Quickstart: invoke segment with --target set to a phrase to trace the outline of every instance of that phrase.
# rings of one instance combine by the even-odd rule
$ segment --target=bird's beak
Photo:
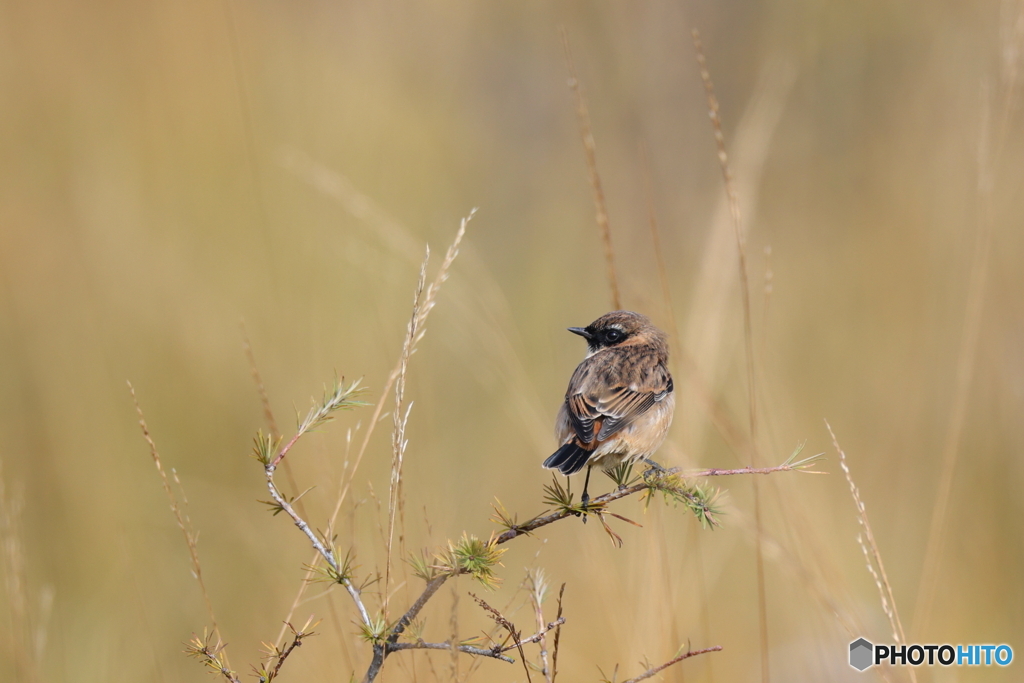
[[[578,327],[572,327],[568,328],[568,331],[581,336],[588,340],[588,341],[592,340],[593,336],[587,329]]]

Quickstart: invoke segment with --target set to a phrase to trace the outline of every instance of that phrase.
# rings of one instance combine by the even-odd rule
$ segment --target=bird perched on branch
[[[568,476],[588,467],[582,498],[585,507],[590,498],[587,492],[591,468],[596,464],[608,473],[625,462],[634,463],[642,459],[653,465],[648,459],[662,443],[671,425],[674,407],[673,381],[667,366],[669,350],[667,336],[643,315],[628,311],[613,311],[602,316],[584,328],[567,328],[588,340],[588,353],[573,374],[556,421],[556,437],[562,446],[542,463],[545,468],[556,469]]]

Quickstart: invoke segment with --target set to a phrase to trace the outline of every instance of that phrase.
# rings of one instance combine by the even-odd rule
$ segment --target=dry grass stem
[[[399,364],[399,371],[395,385],[395,406],[393,411],[392,462],[389,488],[388,531],[386,542],[386,563],[384,589],[383,613],[387,620],[395,524],[399,503],[401,480],[405,452],[408,442],[404,435],[412,405],[404,406],[406,375],[408,365],[419,330],[421,300],[425,289],[426,271],[429,260],[429,248],[427,248],[425,257],[421,267],[413,301],[412,314],[407,327],[407,331]]]
[[[745,248],[745,238],[742,225],[738,195],[729,165],[723,131],[719,114],[719,106],[704,54],[699,32],[694,28],[693,37],[697,60],[702,80],[706,91],[710,116],[725,188],[732,217],[738,257],[744,320],[744,329],[749,399],[750,427],[753,440],[757,440],[757,420],[753,344],[749,279]]]
[[[669,321],[672,346],[678,349],[681,344],[669,282],[654,199],[652,175],[647,147],[642,140],[639,147],[640,152],[645,198],[647,203],[650,233],[657,266],[658,279],[662,295],[666,316]]]
[[[647,146],[641,139],[640,152],[651,239],[656,261],[659,282],[666,316],[669,321],[670,343],[677,358],[682,357],[684,362],[688,367],[687,377],[698,383],[702,381],[692,356],[682,348],[682,338],[679,331],[668,278],[654,198],[651,165]],[[698,534],[694,536],[698,590],[701,609],[701,625],[705,638],[710,637],[710,623],[706,575],[704,567],[701,536]],[[740,432],[734,425],[724,426],[725,421],[731,423],[731,419],[721,411],[716,411],[716,406],[707,389],[699,392],[708,413],[719,413],[716,420],[713,416],[713,422],[729,443],[728,432]],[[713,668],[708,663],[708,680],[713,683],[714,679]]]
[[[738,288],[739,279],[734,276],[737,258],[735,231],[728,196],[724,191],[716,207],[709,234],[698,265],[688,306],[689,314],[683,332],[684,363],[700,371],[701,383],[684,383],[680,388],[686,392],[678,398],[685,404],[696,403],[714,405],[705,394],[709,394],[713,402],[718,395],[717,385],[732,362],[729,355],[734,339],[730,329],[732,291]],[[795,82],[796,71],[787,62],[768,60],[760,69],[756,87],[736,127],[735,139],[728,158],[736,190],[746,215],[753,215],[758,202],[758,189],[773,136],[781,121],[787,100]],[[706,420],[702,414],[685,412],[678,416],[691,443],[689,450],[701,453],[707,427],[713,425],[720,431],[729,428],[729,420],[723,420],[720,407]],[[729,434],[734,443],[749,441],[748,434]],[[741,450],[743,461],[754,457],[749,450]]]
[[[865,506],[853,481],[844,451],[840,447],[831,426],[826,422],[834,446],[839,455],[841,467],[847,480],[854,503],[857,510],[858,521],[864,532],[857,536],[869,570],[878,588],[883,610],[889,620],[894,640],[898,643],[907,643],[906,637],[901,623],[890,583],[886,574],[880,553],[868,519]],[[909,667],[908,672],[912,680],[916,681],[916,676],[913,669]]]
[[[589,177],[595,203],[596,219],[604,249],[613,310],[621,310],[622,305],[611,237],[608,214],[603,190],[596,163],[596,144],[593,137],[591,124],[585,96],[575,70],[571,48],[565,28],[561,26],[560,31],[569,78],[569,85],[575,96],[577,113]]]
[[[764,274],[763,293],[764,293],[761,323],[760,348],[760,357],[763,361],[766,355],[767,342],[768,336],[768,324],[771,299],[774,291],[774,274],[771,261],[772,253],[772,248],[769,244],[764,247]]]
[[[240,320],[240,327],[243,339],[243,349],[250,368],[250,373],[261,401],[265,423],[271,436],[276,440],[281,438],[281,433],[277,425],[270,403],[269,396],[257,364],[247,331],[245,320]]]
[[[240,320],[240,327],[243,339],[243,348],[250,370],[250,374],[256,387],[262,405],[265,423],[269,433],[275,441],[280,440],[281,434],[271,407],[268,393],[256,362],[255,355],[250,342],[244,320]],[[298,486],[289,461],[283,461],[283,469],[291,491],[299,491]],[[302,501],[295,500],[296,508],[300,515],[307,516]],[[283,636],[287,627],[282,625],[281,635]],[[290,614],[284,623],[287,624],[292,615]]]
[[[328,536],[334,527],[376,427],[380,420],[384,405],[401,371],[405,350],[403,344],[403,350],[389,376],[374,407],[352,466],[344,473],[341,489],[327,523]],[[328,186],[323,189],[342,201],[353,204],[360,209],[360,215],[368,211],[377,215],[375,207],[369,199],[359,195],[346,179],[330,172],[303,156],[297,160],[291,159],[299,152],[294,152],[288,157],[289,165],[312,175],[311,181]],[[417,323],[419,330],[417,341],[423,338],[427,316],[434,306],[440,286],[448,279],[450,268],[458,254],[467,225],[476,213],[475,207],[462,221],[438,273],[427,289],[424,299],[425,303],[420,309],[421,318]],[[295,610],[301,602],[321,556],[315,551],[308,565],[307,573],[300,585],[290,607],[286,621],[291,619]],[[404,249],[407,242],[405,233],[398,225],[381,216],[376,216],[388,227],[387,234],[399,249]],[[283,628],[277,642],[285,635]]]
[[[404,457],[407,444],[405,432],[412,404],[404,408],[406,375],[410,359],[425,334],[428,316],[436,304],[438,292],[449,276],[450,269],[456,258],[468,224],[476,213],[475,207],[461,222],[458,230],[433,281],[426,287],[426,269],[429,259],[429,247],[422,264],[414,297],[412,312],[398,365],[395,386],[395,407],[393,413],[392,458],[389,503],[389,523],[386,550],[385,593],[383,612],[386,619],[388,614],[388,588],[390,584],[396,515],[400,514],[403,508],[401,491]]]
[[[52,590],[45,592],[39,610],[34,612],[29,605],[28,575],[20,525],[23,504],[21,496],[12,496],[8,491],[2,468],[0,466],[0,568],[3,574],[8,608],[7,614],[9,630],[5,633],[6,649],[14,664],[15,679],[34,682],[42,680],[41,665],[46,639],[46,624],[52,604]]]
[[[245,75],[241,43],[231,0],[224,0],[225,18],[231,55],[231,64],[234,75],[235,88],[245,142],[247,166],[255,199],[254,205],[267,253],[267,262],[272,265],[268,270],[271,278],[276,279],[270,233],[270,226],[264,196],[263,179],[259,161],[253,112],[249,90]]]
[[[218,640],[222,639],[209,595],[203,577],[201,564],[199,559],[197,541],[197,534],[193,529],[187,514],[183,512],[174,493],[156,446],[155,442],[150,433],[134,389],[131,382],[126,382],[139,419],[139,425],[144,438],[150,449],[150,453],[159,475],[172,512],[179,527],[183,534],[189,553],[193,575],[199,585],[208,617],[212,627],[212,633]],[[224,656],[226,662],[226,652]]]
[[[450,642],[454,644],[457,640],[457,635],[459,630],[458,611],[459,597],[454,585],[452,588],[452,600],[449,615],[449,626],[451,637]],[[457,651],[453,646],[450,651],[450,680],[457,682],[460,680],[459,671],[459,660]]]
[[[992,108],[985,86],[979,98],[982,110],[977,157],[977,177],[978,215],[955,377],[955,385],[943,450],[937,493],[930,520],[928,538],[911,631],[919,637],[930,621],[938,580],[947,514],[974,375],[990,260],[994,221],[993,195],[995,179],[995,164],[1005,146],[1007,128],[1015,94],[1018,71],[1017,58],[1024,46],[1024,3],[1020,3],[1015,20],[1003,24],[1012,26],[1001,35],[1004,59],[1002,75],[1002,110],[996,140],[992,139],[991,124]]]
[[[545,636],[546,632],[541,632],[545,624],[543,612],[543,603],[549,588],[545,572],[540,568],[528,573],[527,580],[529,587],[529,596],[534,612],[535,621],[540,635],[538,641],[540,645],[540,669],[546,683],[552,683],[553,677],[549,659],[549,653]],[[561,625],[557,623],[556,628]]]
[[[692,34],[701,77],[706,91],[711,121],[735,235],[739,265],[744,327],[744,342],[748,390],[748,399],[751,441],[754,447],[751,452],[752,464],[756,464],[757,440],[757,422],[755,372],[749,279],[738,195],[729,166],[723,131],[719,114],[719,107],[710,73],[707,67],[699,32],[694,28]],[[755,478],[753,482],[755,522],[759,533],[755,545],[755,554],[758,594],[762,681],[766,683],[770,680],[770,671],[765,580],[763,550],[760,543],[761,517],[760,487]]]

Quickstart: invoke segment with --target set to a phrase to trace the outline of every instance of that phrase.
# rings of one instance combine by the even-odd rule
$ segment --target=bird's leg
[[[588,492],[589,479],[591,474],[592,466],[588,466],[583,491],[581,497],[582,507],[585,512],[588,508],[588,504],[590,499]],[[582,521],[586,524],[587,518],[584,514]]]
[[[586,507],[590,499],[588,492],[589,479],[591,474],[592,466],[588,466],[587,472],[583,489],[583,492],[581,496],[581,501],[584,507]]]

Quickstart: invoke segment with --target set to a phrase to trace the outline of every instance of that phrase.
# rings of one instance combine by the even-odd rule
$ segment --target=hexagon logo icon
[[[849,662],[851,666],[859,671],[863,671],[872,666],[872,661],[873,645],[864,638],[860,638],[850,644]]]

